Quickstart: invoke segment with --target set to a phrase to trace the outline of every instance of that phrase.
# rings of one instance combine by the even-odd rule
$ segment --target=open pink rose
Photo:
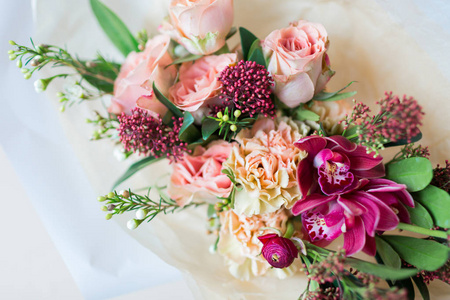
[[[327,32],[321,24],[306,22],[308,21],[299,21],[286,28],[274,31],[267,36],[263,44],[263,48],[265,55],[269,60],[268,70],[274,78],[275,82],[275,93],[280,100],[289,107],[295,107],[312,99],[314,95],[324,89],[325,85],[334,73],[329,67],[329,60],[326,53],[328,42]]]
[[[155,115],[157,114],[164,115],[167,110],[165,106],[157,100],[153,94],[152,87],[153,81],[160,91],[167,95],[169,89],[176,77],[176,68],[172,66],[166,69],[164,68],[174,61],[172,59],[167,51],[170,43],[170,37],[167,35],[158,35],[147,42],[145,49],[141,52],[133,52],[129,54],[122,66],[119,74],[115,81],[114,88],[114,94],[111,105],[109,108],[109,112],[117,114],[125,113],[130,114],[132,109],[137,106],[148,110]]]
[[[170,16],[170,22],[165,22],[160,26],[160,31],[168,34],[174,39],[181,44],[191,53],[196,54],[207,55],[215,52],[225,45],[225,39],[232,26],[234,14],[233,9],[233,0],[172,0],[169,8]]]
[[[231,191],[232,187],[232,183],[226,175],[222,173],[222,164],[230,155],[233,144],[221,140],[210,143],[207,149],[197,145],[193,155],[185,154],[184,159],[174,164],[174,170],[172,174],[168,192],[172,199],[176,200],[179,205],[183,206],[193,201],[194,197],[198,201],[208,201],[213,203],[217,201],[216,197],[227,197]]]
[[[220,72],[228,66],[236,62],[236,54],[224,54],[220,55],[216,55],[206,56],[194,62],[187,62],[182,64],[180,68],[179,82],[169,89],[170,98],[175,105],[179,108],[186,111],[194,112],[210,103],[217,96],[222,84],[218,79]]]

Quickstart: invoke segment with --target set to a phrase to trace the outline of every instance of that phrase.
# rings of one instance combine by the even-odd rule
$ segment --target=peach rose
[[[219,254],[225,257],[230,273],[235,277],[241,280],[248,280],[255,276],[268,275],[273,275],[281,279],[293,274],[297,269],[298,265],[294,264],[287,268],[283,269],[272,269],[269,263],[260,255],[263,244],[258,240],[258,236],[263,235],[270,232],[267,230],[259,230],[263,227],[269,227],[279,229],[283,234],[286,230],[286,226],[289,216],[288,210],[282,210],[272,213],[248,217],[238,214],[232,210],[227,210],[219,214],[221,226],[219,233],[219,241],[217,246],[217,250]]]
[[[285,117],[276,120],[268,119],[261,119],[256,122],[251,130],[242,130],[235,139],[241,144],[233,146],[231,156],[223,165],[234,173],[236,182],[244,188],[236,193],[234,210],[239,214],[243,213],[249,216],[253,215],[273,212],[283,207],[289,208],[302,197],[296,179],[297,165],[306,156],[305,152],[299,150],[294,146],[294,142],[306,135],[310,128],[303,123],[295,122]]]
[[[209,144],[207,149],[198,145],[192,155],[185,154],[184,159],[174,164],[174,170],[171,176],[168,192],[171,198],[175,200],[181,206],[191,203],[195,197],[196,202],[207,201],[211,203],[217,202],[217,197],[227,197],[230,193],[232,188],[232,184],[230,180],[226,175],[222,173],[222,164],[230,155],[232,144],[222,140],[216,141]]]
[[[324,89],[325,85],[334,73],[329,68],[329,60],[326,53],[328,42],[327,33],[324,27],[320,24],[303,21],[299,21],[286,28],[274,31],[267,36],[263,43],[263,48],[265,55],[269,60],[268,71],[273,75],[275,83],[274,92],[281,101],[289,107],[295,107],[312,99],[314,95]]]
[[[235,63],[237,58],[236,54],[226,54],[206,56],[194,62],[187,62],[182,64],[180,68],[179,82],[169,89],[170,98],[177,107],[183,110],[192,112],[197,111],[200,107],[204,107],[216,98],[221,87],[221,82],[217,79],[223,69],[231,64]]]
[[[225,39],[232,26],[234,14],[233,9],[233,0],[172,0],[169,7],[170,18],[170,22],[164,22],[160,27],[160,31],[169,34],[172,38],[180,43],[192,54],[207,55],[215,52],[225,45]]]
[[[167,110],[165,106],[157,100],[152,91],[152,84],[154,81],[160,91],[167,95],[169,87],[172,85],[176,77],[176,69],[173,65],[165,70],[166,66],[173,62],[167,50],[170,43],[170,37],[167,35],[158,35],[147,42],[145,49],[141,52],[133,52],[129,54],[122,66],[119,74],[115,81],[114,88],[114,93],[109,112],[116,114],[124,113],[129,114],[133,108],[137,106],[150,111],[156,114],[164,115]]]
[[[344,124],[341,124],[340,121],[344,120],[346,115],[351,115],[352,107],[347,100],[341,100],[339,101],[315,101],[313,106],[309,109],[320,116],[319,124],[320,122],[329,135],[339,135],[343,132]],[[319,130],[320,126],[316,123],[315,129]],[[313,128],[313,124],[309,123]]]

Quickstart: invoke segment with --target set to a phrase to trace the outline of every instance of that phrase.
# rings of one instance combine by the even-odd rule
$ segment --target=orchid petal
[[[297,201],[292,208],[292,212],[294,215],[298,215],[306,211],[326,203],[336,198],[334,197],[336,196],[325,196],[318,194],[312,194],[307,196],[301,200]]]
[[[353,170],[353,165],[351,170],[353,174],[359,177],[368,178],[377,178],[385,176],[385,168],[383,163],[381,161],[381,163],[371,169],[365,170]]]
[[[354,151],[357,147],[357,145],[346,138],[342,136],[338,135],[334,135],[336,136],[326,137],[326,140],[336,145],[334,146],[329,145],[331,149],[334,150],[339,147],[348,152],[350,152]]]
[[[344,233],[344,243],[343,247],[346,251],[346,256],[350,256],[362,250],[365,244],[366,240],[366,236],[364,224],[360,217],[356,217],[354,226],[351,229]]]
[[[368,170],[373,168],[381,163],[383,158],[379,156],[375,158],[372,154],[367,154],[367,150],[365,147],[361,146],[357,146],[355,150],[353,151],[349,157],[351,162],[351,169],[354,170]]]
[[[380,212],[380,218],[376,230],[385,231],[392,230],[396,228],[399,222],[399,218],[391,208],[381,200],[375,196],[371,194],[364,192],[355,192],[354,194],[358,197],[360,197],[359,201],[361,202],[361,199],[366,199],[376,204]]]
[[[342,194],[338,199],[337,201],[344,210],[348,213],[357,216],[364,214],[368,212],[368,209],[364,206],[360,204],[356,201],[348,200],[342,197],[346,197],[346,195],[342,196]]]
[[[325,138],[318,136],[308,136],[301,139],[294,143],[295,146],[301,150],[307,152],[310,159],[313,159],[320,151],[326,147],[327,142]]]
[[[370,236],[374,236],[377,227],[381,218],[380,214],[380,210],[377,205],[370,200],[363,197],[359,195],[354,195],[357,193],[350,194],[344,196],[350,200],[347,201],[351,202],[358,203],[363,205],[367,213],[361,215],[362,221],[364,222],[367,232]],[[341,199],[344,200],[346,199]]]
[[[300,191],[302,195],[302,198],[305,198],[313,185],[314,185],[315,181],[314,172],[317,172],[316,171],[313,167],[312,163],[306,159],[304,159],[300,161],[300,162],[297,169],[297,179],[299,186]]]
[[[366,242],[362,250],[365,253],[371,256],[375,256],[376,254],[376,243],[375,238],[370,236],[366,234]]]

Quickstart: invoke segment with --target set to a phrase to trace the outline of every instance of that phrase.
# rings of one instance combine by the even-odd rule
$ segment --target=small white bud
[[[143,220],[147,215],[148,211],[145,209],[141,209],[143,208],[139,209],[140,210],[136,211],[136,219],[141,220]]]
[[[46,90],[47,86],[46,82],[44,80],[40,79],[39,79],[35,81],[34,84],[35,91],[38,93],[40,93]]]
[[[130,219],[127,223],[127,225],[128,229],[133,230],[137,228],[139,224],[138,224],[137,220],[133,219],[131,221]]]

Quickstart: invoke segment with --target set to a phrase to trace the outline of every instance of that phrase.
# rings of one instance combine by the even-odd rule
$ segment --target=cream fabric
[[[350,88],[358,91],[356,99],[369,104],[376,110],[375,102],[381,98],[386,90],[400,95],[405,94],[414,96],[423,107],[426,113],[421,144],[431,147],[432,163],[444,163],[450,148],[450,132],[448,128],[449,97],[450,91],[448,65],[449,33],[436,16],[444,16],[439,5],[448,6],[442,1],[432,1],[437,7],[426,7],[418,1],[328,0],[235,0],[235,25],[246,27],[262,39],[274,29],[283,27],[293,20],[304,19],[322,23],[327,30],[331,42],[329,53],[332,67],[337,73],[328,86],[329,90],[337,90],[353,80],[359,81]],[[208,248],[215,238],[205,234],[205,210],[201,208],[159,218],[129,233],[167,262],[183,271],[197,299],[296,299],[306,285],[305,276],[301,274],[284,281],[272,278],[259,278],[246,282],[241,282],[230,276],[220,256],[209,254]],[[98,49],[103,55],[119,60],[123,59],[103,34],[88,6],[88,1],[35,0],[37,33],[34,41],[65,45],[72,52],[76,52],[82,57],[92,57]],[[109,142],[88,142],[92,127],[83,122],[93,108],[101,109],[99,102],[86,105],[74,106],[61,116],[61,122],[95,190],[100,194],[107,192],[112,183],[131,162],[118,163],[111,152],[112,146]],[[133,32],[145,27],[149,32],[155,33],[156,28],[167,11],[168,1],[160,0],[135,1],[105,0],[106,4],[120,15]],[[126,183],[123,187],[139,188],[154,183],[163,169],[170,173],[170,167],[165,163],[158,163]],[[443,285],[434,285],[435,299],[447,299]],[[57,89],[53,88],[47,93],[57,108],[54,95]],[[123,227],[127,220],[125,216],[118,221]]]

